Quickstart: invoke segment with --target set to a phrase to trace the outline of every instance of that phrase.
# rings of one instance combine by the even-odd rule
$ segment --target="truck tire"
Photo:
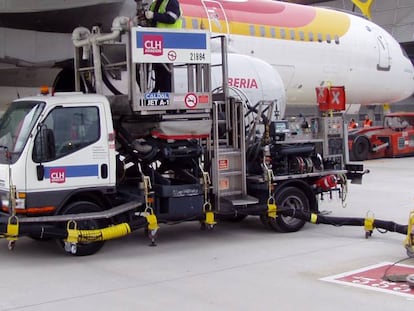
[[[99,206],[94,203],[87,201],[79,201],[77,202],[73,202],[64,207],[60,214],[78,214],[83,213],[98,212],[103,210]],[[71,254],[75,256],[86,256],[94,254],[100,250],[104,246],[104,241],[99,241],[97,242],[86,242],[78,243],[76,253]],[[77,229],[94,229],[103,228],[105,225],[105,221],[101,220],[91,219],[93,220],[76,221]],[[65,245],[63,240],[58,240],[58,244],[65,250]]]
[[[352,145],[351,156],[351,160],[358,161],[362,161],[367,159],[370,149],[370,143],[367,137],[365,136],[357,136],[354,140],[354,141]]]
[[[294,187],[286,187],[275,193],[275,197],[276,203],[278,209],[294,209],[298,210],[309,211],[309,201],[304,192],[298,188]],[[267,223],[269,228],[278,232],[294,232],[298,231],[305,225],[306,221],[287,216],[278,215],[276,218],[272,218],[265,215],[267,218]],[[263,215],[261,221],[265,222]]]

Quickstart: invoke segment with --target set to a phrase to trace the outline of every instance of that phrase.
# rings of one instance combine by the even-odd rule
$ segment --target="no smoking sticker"
[[[192,93],[187,93],[184,99],[184,101],[186,106],[191,109],[191,108],[195,108],[198,103],[198,99],[196,94]]]

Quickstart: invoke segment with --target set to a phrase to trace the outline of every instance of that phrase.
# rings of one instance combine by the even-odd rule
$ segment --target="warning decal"
[[[197,95],[194,93],[189,93],[185,95],[184,101],[186,106],[191,109],[191,108],[195,108],[197,106],[198,100]]]
[[[229,168],[229,163],[228,159],[219,159],[218,164],[219,170],[228,170]]]
[[[221,178],[220,177],[219,184],[219,190],[228,190],[230,187],[230,182],[229,178],[225,177]]]

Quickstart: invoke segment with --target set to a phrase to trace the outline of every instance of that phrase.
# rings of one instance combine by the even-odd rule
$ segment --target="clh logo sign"
[[[143,40],[144,54],[148,54],[156,56],[160,56],[163,55],[163,50],[164,44],[162,35],[143,35]]]
[[[65,183],[65,177],[66,173],[64,168],[51,168],[50,171],[50,182],[53,183]]]

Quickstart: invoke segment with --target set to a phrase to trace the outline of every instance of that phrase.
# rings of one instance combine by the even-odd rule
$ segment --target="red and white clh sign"
[[[65,168],[51,168],[50,171],[50,183],[65,183],[66,176],[66,172]]]
[[[146,54],[155,56],[159,56],[163,55],[163,50],[164,46],[163,41],[163,36],[153,34],[155,35],[144,35],[143,38],[143,42],[144,48],[143,53]]]

